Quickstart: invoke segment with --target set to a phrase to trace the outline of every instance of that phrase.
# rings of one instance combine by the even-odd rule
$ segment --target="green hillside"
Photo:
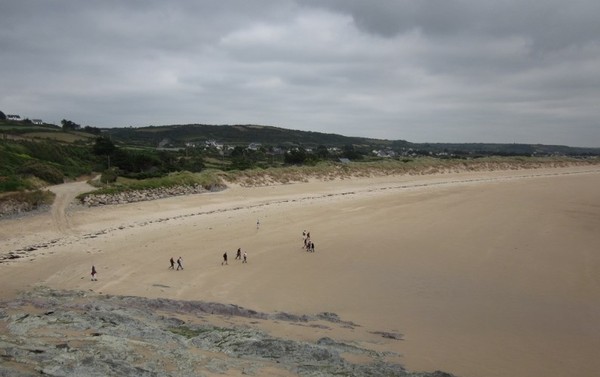
[[[340,147],[346,145],[374,145],[384,147],[396,145],[409,145],[406,141],[393,141],[344,136],[336,134],[285,129],[271,126],[251,125],[216,125],[191,124],[187,125],[154,126],[135,128],[117,128],[103,129],[104,133],[108,134],[116,140],[129,144],[149,146],[156,146],[167,138],[171,146],[183,146],[187,143],[203,143],[210,140],[232,145],[246,145],[250,143],[261,143],[275,146],[298,145],[312,148],[322,145]]]
[[[424,156],[442,159],[469,159],[493,156],[523,156],[527,157],[562,156],[581,158],[600,155],[600,148],[578,148],[563,146],[520,144],[483,144],[411,143],[404,140],[381,140],[257,125],[204,125],[200,124],[99,129],[87,126],[83,128],[69,121],[63,120],[63,127],[47,124],[35,125],[30,122],[0,120],[0,192],[30,190],[44,185],[57,183],[93,172],[106,172],[105,181],[114,181],[118,176],[131,179],[158,178],[177,171],[199,172],[208,168],[224,171],[239,171],[256,168],[265,169],[276,167],[298,165],[314,165],[320,162],[337,162],[340,158],[366,162],[387,159],[405,160]]]

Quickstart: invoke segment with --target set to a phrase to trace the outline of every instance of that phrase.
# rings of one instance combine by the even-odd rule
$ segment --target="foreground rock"
[[[212,303],[100,295],[93,293],[53,291],[44,287],[22,295],[19,299],[0,304],[0,376],[202,376],[212,374],[240,374],[261,376],[265,370],[277,375],[322,376],[401,376],[442,377],[451,375],[442,372],[424,373],[410,373],[398,364],[386,361],[388,354],[323,337],[314,343],[275,337],[249,324],[259,321],[274,321],[312,326],[325,322],[333,326],[354,327],[359,325],[344,321],[333,313],[323,313],[312,316],[300,316],[283,313],[262,313],[236,306]],[[239,318],[249,321],[243,324],[223,326],[223,319]],[[347,360],[348,355],[360,355],[366,362],[354,363]],[[220,320],[221,325],[215,325],[215,317]],[[400,338],[400,334],[393,334],[396,340]]]

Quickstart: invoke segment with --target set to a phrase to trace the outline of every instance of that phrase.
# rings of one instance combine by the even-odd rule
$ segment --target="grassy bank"
[[[448,173],[468,171],[483,171],[516,170],[541,168],[594,165],[600,165],[600,158],[580,159],[564,157],[490,157],[475,159],[442,159],[425,157],[420,158],[396,160],[390,159],[366,162],[352,162],[344,164],[337,162],[322,162],[312,166],[292,166],[264,169],[259,168],[235,171],[226,171],[207,169],[200,173],[182,172],[173,173],[164,177],[136,180],[119,177],[116,182],[110,185],[105,185],[97,181],[93,184],[100,188],[92,193],[97,194],[113,194],[126,191],[153,189],[162,187],[189,186],[200,185],[208,190],[224,187],[228,184],[237,184],[248,187],[299,182],[306,182],[312,179],[323,180],[349,179],[357,177],[363,178],[390,175],[418,175]]]
[[[443,159],[424,157],[423,158],[387,159],[368,162],[351,162],[346,164],[330,162],[322,162],[312,166],[292,166],[273,169],[257,169],[227,172],[220,174],[224,181],[245,186],[257,186],[298,182],[306,182],[311,179],[323,180],[348,179],[359,177],[363,178],[390,175],[418,175],[448,173],[468,171],[483,171],[516,170],[541,168],[594,165],[600,164],[600,158],[579,159],[564,157],[489,157],[474,159]]]
[[[116,182],[109,185],[104,184],[100,181],[90,181],[90,183],[98,188],[97,190],[79,195],[78,198],[81,199],[90,194],[105,194],[109,195],[127,191],[146,190],[169,187],[186,186],[201,186],[208,190],[224,187],[224,183],[220,177],[218,171],[210,170],[206,170],[200,173],[180,172],[172,173],[166,176],[157,178],[150,178],[142,180],[137,180],[119,177]]]
[[[13,192],[0,194],[0,217],[13,214],[33,211],[42,207],[52,205],[56,194],[46,190],[32,190],[34,191]]]

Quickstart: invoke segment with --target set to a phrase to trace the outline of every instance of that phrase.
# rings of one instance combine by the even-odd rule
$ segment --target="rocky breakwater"
[[[214,185],[207,189],[201,185],[186,185],[138,190],[132,190],[111,194],[89,194],[81,199],[82,204],[91,207],[96,206],[122,204],[160,199],[175,196],[179,196],[204,193],[223,190],[225,186]]]
[[[444,372],[409,372],[399,364],[388,361],[392,354],[363,347],[359,342],[343,342],[324,336],[314,342],[280,338],[259,329],[257,324],[269,321],[285,326],[306,326],[327,334],[333,327],[359,329],[359,325],[342,320],[332,312],[313,315],[296,315],[285,313],[262,313],[237,306],[206,302],[103,295],[89,292],[56,291],[40,286],[14,300],[0,302],[0,376],[171,376],[240,375],[357,376],[383,376],[450,377]],[[401,341],[401,335],[385,332],[371,332],[392,341]]]

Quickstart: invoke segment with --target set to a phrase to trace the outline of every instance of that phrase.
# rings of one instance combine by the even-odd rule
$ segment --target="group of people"
[[[310,236],[310,232],[308,232],[305,230],[304,230],[302,235],[303,237],[303,243],[304,241],[303,249],[304,249],[308,252],[314,252],[315,250],[315,245],[313,241],[311,240]]]
[[[176,270],[182,270],[184,269],[182,264],[183,262],[182,257],[179,257],[177,260],[177,268]],[[174,260],[172,256],[170,259],[170,265],[169,269],[171,269],[175,270],[175,261]]]
[[[238,248],[237,250],[235,259],[238,260],[242,260],[242,263],[247,263],[247,252],[244,251],[242,256],[242,253],[241,248]],[[226,251],[223,255],[223,260],[221,264],[223,265],[227,265],[228,263],[228,258],[227,253]]]
[[[182,270],[184,269],[182,264],[183,262],[182,257],[179,257],[176,262],[175,261],[172,256],[170,259],[170,265],[169,269],[171,269],[175,270],[175,262],[176,264],[177,262],[177,266],[176,270]],[[243,255],[241,249],[242,248],[238,248],[235,259],[243,260],[242,261],[242,263],[247,263],[247,252],[243,252]],[[226,251],[223,255],[223,260],[221,264],[223,265],[227,265],[228,263],[228,258],[227,253]],[[92,280],[95,280],[95,269],[96,268],[92,267]]]

